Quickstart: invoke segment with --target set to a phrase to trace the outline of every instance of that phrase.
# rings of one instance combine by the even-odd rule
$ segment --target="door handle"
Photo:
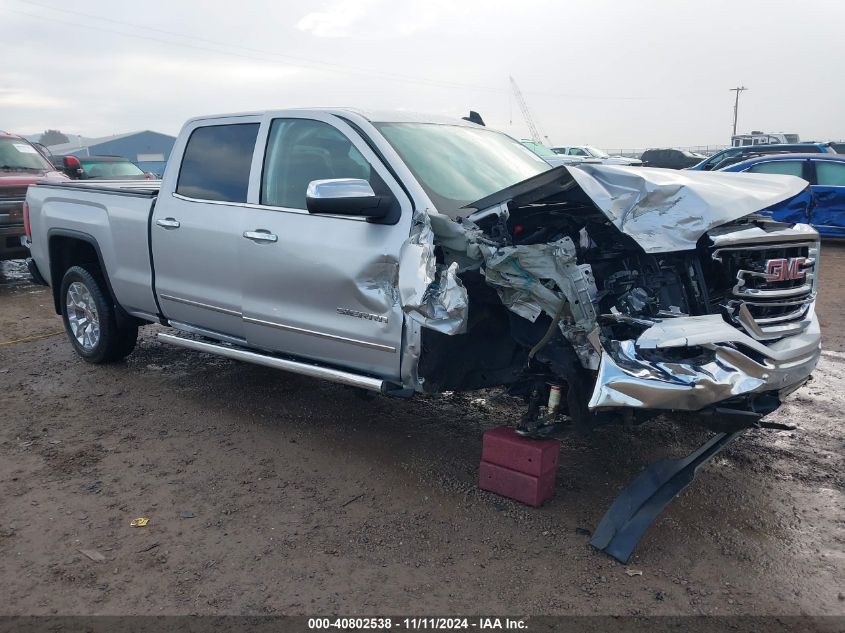
[[[258,229],[254,231],[246,231],[243,233],[243,237],[254,241],[274,243],[278,241],[278,236],[264,229]]]
[[[180,227],[180,222],[174,218],[170,217],[165,218],[156,220],[157,225],[167,229],[176,229]]]

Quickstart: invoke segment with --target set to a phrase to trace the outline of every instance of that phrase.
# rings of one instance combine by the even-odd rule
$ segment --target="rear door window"
[[[251,163],[259,127],[259,123],[248,123],[199,127],[193,131],[188,141],[184,154],[177,184],[176,193],[187,197],[205,200],[232,202],[246,202]]]
[[[829,161],[815,161],[816,175],[816,184],[820,186],[839,187],[845,187],[845,163],[841,163]]]
[[[753,173],[788,175],[800,177],[803,177],[803,161],[782,160],[784,161],[774,161],[755,164],[746,171]]]

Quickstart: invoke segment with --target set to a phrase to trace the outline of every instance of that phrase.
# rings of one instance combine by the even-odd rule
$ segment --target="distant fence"
[[[728,145],[705,145],[703,146],[671,146],[674,148],[702,154],[709,156],[730,146]],[[619,155],[634,158],[639,158],[642,153],[648,149],[652,148],[630,149],[623,148],[621,149],[604,149],[609,155]],[[660,148],[659,146],[655,146],[654,148]]]

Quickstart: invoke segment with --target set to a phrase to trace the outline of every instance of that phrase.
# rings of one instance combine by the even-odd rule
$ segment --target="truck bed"
[[[61,241],[75,240],[87,243],[95,252],[100,268],[106,272],[107,280],[118,304],[129,314],[148,320],[155,319],[157,308],[153,291],[153,278],[149,245],[149,225],[152,209],[159,192],[160,181],[138,180],[80,181],[40,183],[30,187],[27,195],[32,226],[32,241],[30,249],[42,277],[54,285],[62,279],[52,274],[53,254],[61,249]]]

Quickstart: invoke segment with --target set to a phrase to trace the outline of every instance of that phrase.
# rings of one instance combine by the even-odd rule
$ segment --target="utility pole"
[[[738,105],[740,93],[743,91],[748,90],[748,88],[741,86],[730,89],[730,91],[734,91],[736,93],[735,100],[734,112],[733,129],[732,135],[735,137],[736,133],[738,114]]]

